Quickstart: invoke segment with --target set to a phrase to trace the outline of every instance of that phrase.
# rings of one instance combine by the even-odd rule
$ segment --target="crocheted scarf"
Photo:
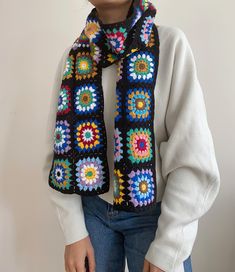
[[[60,89],[54,134],[54,152],[52,164],[49,175],[49,186],[63,193],[70,194],[74,193],[89,196],[102,194],[108,191],[111,177],[113,184],[113,201],[114,209],[130,211],[141,211],[154,206],[156,202],[156,194],[157,190],[155,156],[154,113],[155,109],[154,100],[154,92],[157,76],[159,56],[159,39],[157,27],[154,22],[155,15],[157,10],[151,2],[143,0],[134,0],[131,5],[127,16],[125,20],[117,23],[103,24],[97,15],[97,10],[93,8],[87,18],[85,26],[80,35],[73,44],[68,54]],[[107,146],[106,129],[104,119],[104,101],[102,85],[102,69],[115,63],[117,67],[116,98],[114,129],[114,156],[111,162],[107,160]],[[109,163],[114,163],[113,174],[109,169]]]

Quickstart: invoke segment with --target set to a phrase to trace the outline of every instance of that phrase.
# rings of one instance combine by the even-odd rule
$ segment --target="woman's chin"
[[[117,0],[119,1],[115,0],[90,0],[88,1],[96,7],[103,8],[112,8],[117,7],[121,5],[126,4],[132,1],[133,0]]]

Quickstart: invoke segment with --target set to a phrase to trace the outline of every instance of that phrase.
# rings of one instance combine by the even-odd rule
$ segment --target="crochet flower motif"
[[[63,86],[62,84],[60,91],[58,100],[58,104],[57,115],[61,115],[66,114],[71,110],[71,95],[69,86]]]
[[[122,142],[123,138],[121,136],[121,131],[117,128],[115,128],[114,133],[114,161],[118,161],[119,162],[123,157],[123,149],[122,151],[123,144]]]
[[[68,152],[71,148],[70,143],[71,145],[70,136],[70,132],[69,123],[65,120],[61,120],[56,122],[56,125],[54,133],[54,149],[55,153],[59,154],[63,154]]]
[[[91,191],[94,189],[101,188],[104,183],[104,173],[103,169],[102,162],[97,156],[97,158],[93,157],[89,157],[78,161],[76,164],[76,181],[78,182],[77,186],[78,186],[80,190],[87,191]]]
[[[94,77],[96,74],[97,76],[97,70],[96,63],[93,59],[89,52],[79,52],[76,57],[76,69],[75,76],[77,80],[79,80]]]
[[[129,175],[128,173],[129,181],[128,179],[129,186],[128,188],[130,192],[129,195],[131,198],[130,202],[131,201],[135,207],[138,206],[145,206],[152,203],[154,200],[154,185],[153,174],[151,170],[149,169],[143,169],[141,170],[134,171],[132,170]]]
[[[154,22],[154,17],[150,16],[149,16],[145,18],[141,31],[141,36],[140,34],[141,41],[145,43],[147,46],[148,40],[149,42],[149,37],[151,32],[152,26]]]
[[[80,86],[75,89],[75,112],[79,114],[84,114],[91,113],[97,110],[98,106],[97,95],[97,86],[96,88],[95,84],[85,84],[87,85]]]
[[[118,121],[121,117],[121,93],[119,89],[116,89],[116,104],[115,117],[115,121]]]
[[[127,145],[128,149],[127,153],[129,154],[128,158],[130,159],[132,163],[137,163],[150,161],[153,155],[152,154],[151,131],[147,128],[137,128],[133,129],[130,129],[127,133]]]
[[[102,146],[100,137],[100,133],[99,124],[97,120],[92,120],[94,121],[85,121],[79,122],[76,124],[75,135],[75,139],[76,149],[80,151],[87,151],[87,150],[100,148]]]
[[[71,163],[67,160],[69,159],[63,160],[65,159],[55,159],[53,165],[52,171],[51,172],[51,176],[50,176],[52,184],[56,187],[60,189],[69,189],[71,184],[71,169],[70,167]]]
[[[127,34],[126,29],[122,27],[117,28],[109,29],[105,33],[108,40],[110,46],[113,51],[113,52],[118,53],[123,53],[125,48],[124,44],[125,38],[126,40]]]
[[[68,79],[72,77],[74,65],[74,57],[71,55],[69,55],[66,60],[66,61],[63,74],[63,79]]]
[[[96,43],[100,37],[101,35],[101,31],[100,31],[101,29],[99,24],[98,21],[94,20],[88,20],[85,27],[84,32],[86,36],[91,40],[89,41]]]
[[[101,52],[100,48],[96,45],[97,44],[91,43],[90,47],[91,53],[91,55],[94,61],[95,60],[98,64],[101,59]]]
[[[123,197],[124,195],[123,190],[124,188],[123,183],[124,181],[122,177],[123,177],[123,175],[120,171],[119,169],[114,169],[113,185],[113,189],[114,203],[116,204],[120,204],[124,201]]]
[[[132,89],[129,89],[127,93],[126,102],[126,104],[127,118],[132,121],[145,121],[149,119],[150,117],[151,104],[151,100],[150,91],[144,88],[136,88]]]
[[[128,60],[128,69],[127,67],[128,75],[128,79],[132,82],[144,82],[148,83],[153,81],[154,67],[154,59],[153,55],[149,52],[134,52],[130,57]]]

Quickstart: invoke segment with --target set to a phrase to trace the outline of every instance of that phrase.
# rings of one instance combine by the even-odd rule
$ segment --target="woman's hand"
[[[144,267],[143,272],[164,272],[164,271],[148,262],[146,259],[144,262]]]
[[[89,268],[89,272],[95,272],[95,263],[94,250],[91,243],[89,236],[87,236],[87,237],[72,244],[66,246],[65,249],[64,256],[65,264],[65,268],[66,272],[86,272],[85,263],[85,259],[86,255],[88,258]]]

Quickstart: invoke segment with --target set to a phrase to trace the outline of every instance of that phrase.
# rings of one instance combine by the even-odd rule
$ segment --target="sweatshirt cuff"
[[[176,252],[175,256],[169,255],[169,253],[165,252],[154,243],[152,243],[149,248],[146,255],[145,254],[145,259],[149,262],[155,266],[159,268],[165,272],[183,272],[182,267],[183,269],[183,264],[179,264],[177,268],[175,265],[175,264],[177,252]]]
[[[59,219],[60,225],[64,235],[64,241],[65,245],[69,245],[83,239],[89,235],[85,225],[83,216],[82,216],[78,214],[76,215],[76,219],[72,217],[72,218],[69,216],[67,216],[67,218],[61,215],[61,211],[57,208],[56,209]]]
[[[184,261],[191,255],[198,228],[198,219],[188,224],[172,231],[172,236],[168,235],[164,232],[160,235],[158,228],[157,230],[155,239],[151,242],[150,246],[145,256],[145,259],[152,264],[165,272],[184,272]]]
[[[65,246],[71,244],[83,239],[89,235],[86,227],[81,198],[80,195],[72,194],[73,195],[68,194],[64,194],[48,186],[48,191],[51,202],[55,209],[56,214],[58,218],[59,224],[63,233]]]

